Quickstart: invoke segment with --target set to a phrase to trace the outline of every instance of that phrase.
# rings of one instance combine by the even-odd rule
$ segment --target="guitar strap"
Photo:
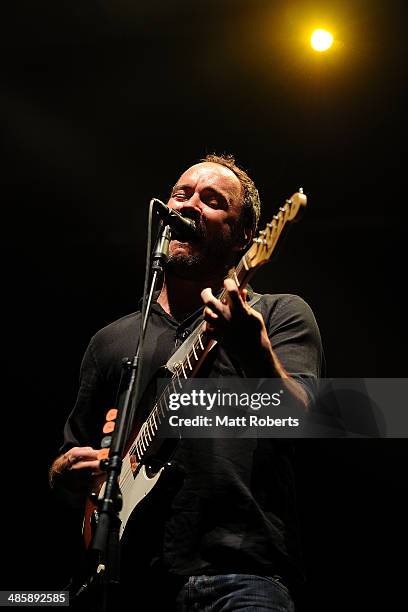
[[[200,331],[200,324],[195,329],[186,339],[182,344],[176,351],[169,359],[166,364],[166,368],[174,373],[174,367],[176,363],[184,362],[186,355],[190,353],[193,346],[197,342]],[[259,301],[263,294],[253,293],[252,297],[248,303],[248,305],[252,307]],[[211,348],[212,349],[217,343],[215,342]]]

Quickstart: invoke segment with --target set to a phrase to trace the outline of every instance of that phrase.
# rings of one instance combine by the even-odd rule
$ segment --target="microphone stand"
[[[96,574],[91,577],[87,584],[83,585],[77,595],[96,583],[100,588],[101,605],[99,609],[103,612],[113,612],[119,608],[117,603],[120,574],[120,562],[119,539],[121,522],[119,515],[122,505],[122,499],[119,484],[119,477],[121,472],[123,452],[130,433],[141,389],[141,381],[144,341],[154,293],[160,276],[163,272],[168,258],[169,246],[171,239],[171,228],[161,220],[152,259],[150,288],[147,294],[148,280],[150,273],[147,266],[146,273],[142,314],[142,322],[138,346],[133,359],[123,359],[122,366],[125,371],[125,386],[122,404],[119,409],[110,447],[109,457],[101,461],[101,468],[107,472],[105,488],[102,498],[98,500],[98,518],[91,550],[99,562],[96,570]],[[148,259],[150,249],[148,245]]]

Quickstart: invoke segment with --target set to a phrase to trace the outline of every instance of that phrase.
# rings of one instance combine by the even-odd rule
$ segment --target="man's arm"
[[[98,450],[94,448],[98,445],[97,436],[98,432],[101,428],[100,422],[104,415],[103,408],[106,402],[103,391],[102,376],[98,368],[93,349],[94,338],[92,339],[87,348],[81,364],[80,385],[76,403],[65,425],[64,432],[64,443],[61,449],[61,453],[53,462],[49,471],[49,484],[63,500],[72,506],[77,507],[82,506],[92,483],[93,476],[100,473],[99,469]]]

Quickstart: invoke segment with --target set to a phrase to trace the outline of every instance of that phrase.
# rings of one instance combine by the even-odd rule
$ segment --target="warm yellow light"
[[[332,46],[333,40],[333,36],[328,31],[321,29],[317,29],[312,33],[310,42],[313,49],[320,52],[328,50]]]

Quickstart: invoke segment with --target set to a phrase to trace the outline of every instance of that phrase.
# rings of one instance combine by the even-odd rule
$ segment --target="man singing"
[[[294,609],[292,591],[302,579],[291,463],[292,447],[288,440],[256,439],[182,439],[172,460],[175,476],[161,490],[158,486],[145,500],[122,541],[123,600],[130,610],[133,587],[136,610],[177,610],[262,612]],[[218,340],[205,371],[205,377],[281,378],[297,402],[307,409],[313,383],[320,374],[321,351],[320,335],[312,312],[301,298],[291,295],[259,295],[250,290],[240,290],[227,273],[254,237],[260,213],[260,202],[254,183],[231,156],[210,155],[183,172],[173,188],[167,205],[196,222],[197,236],[186,241],[172,240],[162,286],[153,305],[144,347],[143,387],[204,318],[208,333]],[[82,504],[90,482],[100,468],[97,457],[106,410],[115,405],[123,358],[133,356],[139,339],[141,316],[139,310],[105,327],[92,338],[82,362],[80,387],[76,404],[65,426],[63,447],[50,472],[52,486],[67,493],[73,503]],[[217,297],[224,286],[229,297],[221,302]]]

